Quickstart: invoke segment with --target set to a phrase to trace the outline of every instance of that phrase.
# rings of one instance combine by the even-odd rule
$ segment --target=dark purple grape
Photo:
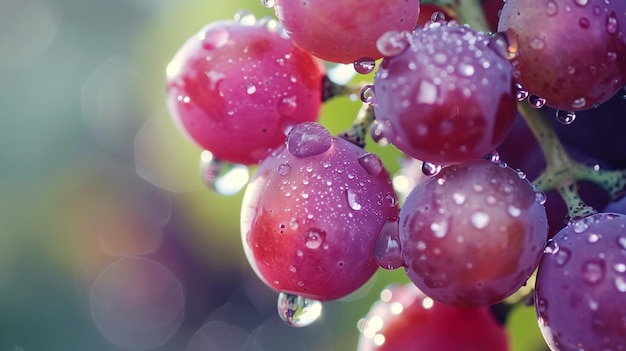
[[[412,35],[395,40],[404,40],[406,49],[396,55],[384,58],[374,80],[375,95],[374,108],[383,136],[399,149],[412,157],[437,164],[447,164],[463,162],[482,157],[495,149],[505,137],[515,117],[517,100],[514,93],[514,87],[510,63],[490,46],[490,36],[473,30],[467,27],[436,22],[427,27],[414,31]]]
[[[626,279],[626,215],[610,213],[600,213],[571,223],[560,231],[547,245],[538,271],[536,283],[536,307],[539,325],[543,335],[551,349],[555,351],[604,350],[626,350]]]
[[[390,178],[377,155],[367,152],[347,140],[332,137],[324,127],[315,123],[305,123],[297,126],[290,132],[285,147],[281,147],[261,163],[244,195],[241,216],[241,230],[244,247],[248,260],[260,278],[269,286],[277,291],[310,298],[322,301],[336,299],[351,293],[367,281],[377,269],[374,253],[374,247],[379,234],[387,222],[397,220],[398,208]]]
[[[497,303],[510,295],[523,285],[536,267],[547,238],[547,221],[544,207],[536,198],[536,194],[530,183],[513,170],[487,160],[477,160],[472,162],[445,167],[438,174],[419,183],[408,197],[400,212],[400,234],[402,253],[409,278],[426,294],[435,300],[448,305],[460,307],[479,307]]]

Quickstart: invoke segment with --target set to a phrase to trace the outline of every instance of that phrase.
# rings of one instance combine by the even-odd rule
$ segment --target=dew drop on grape
[[[423,162],[422,164],[422,168],[421,168],[424,175],[429,176],[433,176],[437,175],[440,171],[442,167],[441,165],[437,165],[433,163],[427,162]]]
[[[201,153],[200,160],[200,173],[203,183],[210,189],[224,196],[229,196],[237,193],[249,182],[249,174],[248,167],[244,165],[230,163],[221,161],[214,157],[211,152],[206,150]]]
[[[371,153],[366,153],[360,156],[359,156],[358,160],[359,164],[363,167],[368,174],[376,176],[383,170],[383,165],[381,160],[379,156],[375,154]]]
[[[288,325],[294,327],[305,327],[310,325],[316,321],[321,316],[322,310],[322,304],[320,301],[286,293],[280,293],[278,297],[277,307],[280,318]]]
[[[365,57],[356,61],[353,65],[356,72],[360,74],[368,74],[372,72],[374,70],[375,66],[375,60],[371,58],[367,57]]]
[[[556,2],[552,0],[549,0],[546,4],[546,14],[549,16],[553,16],[557,14],[558,12],[558,6]]]
[[[489,45],[494,51],[504,58],[510,60],[514,59],[518,54],[518,45],[516,36],[513,32],[507,31],[497,32],[490,38]]]
[[[361,199],[358,193],[351,189],[347,189],[347,198],[350,208],[356,211],[361,210],[362,206],[361,202],[360,204]]]
[[[378,266],[384,269],[393,270],[404,266],[404,264],[401,253],[401,248],[399,236],[398,223],[397,221],[387,221],[381,230],[374,247],[374,255]]]
[[[547,100],[539,96],[533,94],[528,96],[528,101],[531,107],[538,109],[544,106]]]
[[[584,107],[586,103],[586,99],[583,97],[575,99],[572,103],[572,107],[578,109]]]
[[[332,137],[326,128],[318,124],[310,122],[302,123],[292,129],[287,140],[287,148],[290,153],[295,156],[301,158],[314,156],[322,153],[328,150],[332,144]]]
[[[522,101],[526,99],[529,95],[529,92],[524,89],[521,84],[517,83],[515,84],[516,88],[516,97],[518,101]]]
[[[605,272],[604,262],[595,260],[593,261],[589,261],[584,263],[582,273],[583,279],[589,284],[596,284],[600,282],[604,278]]]
[[[392,30],[384,34],[377,40],[376,44],[377,48],[382,55],[388,57],[397,55],[406,50],[409,45],[408,39],[406,35],[400,32]]]
[[[309,249],[310,249],[314,250],[319,248],[323,244],[326,235],[325,232],[317,228],[312,228],[308,230],[307,230],[305,234],[305,246]]]
[[[384,136],[384,128],[383,124],[378,121],[375,121],[371,127],[370,132],[372,138],[374,142],[381,146],[387,146],[389,143],[388,139]]]
[[[606,22],[606,29],[609,34],[613,34],[617,33],[618,29],[618,21],[615,12],[611,12],[607,17]]]
[[[576,113],[572,111],[558,110],[557,109],[556,114],[557,121],[563,124],[567,125],[573,123],[576,117]]]

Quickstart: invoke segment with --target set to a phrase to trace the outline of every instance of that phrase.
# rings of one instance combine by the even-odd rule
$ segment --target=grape
[[[403,257],[408,276],[420,290],[435,300],[451,306],[462,307],[480,307],[496,303],[507,297],[523,285],[536,267],[547,238],[547,222],[544,208],[536,199],[536,194],[527,180],[520,177],[517,172],[487,160],[477,160],[472,162],[445,167],[436,175],[418,184],[409,195],[400,211],[400,237]]]
[[[254,270],[265,283],[277,291],[310,298],[322,301],[336,299],[349,294],[366,282],[377,268],[373,253],[375,242],[385,223],[398,220],[397,198],[393,191],[390,178],[377,155],[368,152],[344,139],[332,137],[324,127],[315,123],[304,123],[295,127],[289,134],[285,147],[281,147],[261,163],[245,193],[241,212],[241,229],[244,248],[248,259]]]
[[[582,0],[512,0],[506,2],[502,10],[498,27],[499,31],[508,31],[514,35],[519,54],[512,61],[515,76],[526,90],[545,99],[548,106],[569,111],[583,110],[588,109],[609,99],[626,83],[626,37],[623,32],[626,25],[626,1]]]
[[[375,94],[374,108],[377,120],[382,127],[382,135],[399,149],[414,158],[438,164],[447,164],[463,162],[482,157],[493,150],[505,137],[513,122],[516,111],[516,101],[510,63],[489,46],[490,36],[459,25],[446,26],[436,23],[428,27],[416,30],[408,39],[407,49],[397,55],[384,58],[374,80]]]
[[[612,213],[601,213],[573,222],[564,228],[548,243],[538,270],[536,285],[536,308],[540,329],[546,341],[553,351],[601,350],[626,350],[626,304],[623,303],[626,292],[626,216]]]
[[[300,122],[317,120],[322,100],[321,95],[323,68],[313,56],[294,46],[289,40],[282,37],[279,31],[257,23],[247,25],[234,21],[218,21],[210,24],[193,36],[180,48],[167,68],[167,102],[169,110],[180,129],[199,145],[213,153],[216,158],[233,163],[253,164],[266,157],[270,150],[283,144],[287,130]]]
[[[434,301],[421,292],[412,284],[391,286],[382,291],[380,300],[372,306],[366,318],[359,323],[361,331],[357,351],[428,351],[432,350],[443,351],[508,351],[508,339],[505,330],[495,319],[488,308],[462,309],[447,306]]]
[[[299,46],[317,56],[327,61],[341,63],[353,63],[363,58],[380,59],[382,55],[376,45],[378,38],[390,31],[412,31],[417,21],[419,13],[419,0],[372,0],[365,2],[361,0],[308,0],[304,1],[284,0],[275,0],[275,13],[291,39]]]

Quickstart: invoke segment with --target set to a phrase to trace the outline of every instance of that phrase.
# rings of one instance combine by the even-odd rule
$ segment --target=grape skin
[[[443,351],[508,351],[508,338],[504,327],[497,322],[488,308],[466,309],[453,308],[433,301],[411,283],[404,285],[396,285],[386,288],[381,294],[381,299],[374,303],[363,323],[357,350],[362,351],[428,351],[432,350]]]
[[[489,36],[458,25],[447,26],[438,24],[416,30],[409,39],[408,48],[397,55],[384,58],[374,79],[375,99],[374,107],[377,119],[382,127],[382,135],[399,149],[412,157],[437,164],[459,163],[479,158],[492,151],[503,141],[513,122],[517,109],[510,63],[489,47]]]
[[[622,350],[626,349],[626,305],[624,301],[626,290],[626,215],[611,213],[600,213],[566,226],[548,244],[538,270],[536,284],[536,308],[540,330],[552,351],[585,351]]]
[[[317,120],[322,101],[321,94],[323,67],[316,58],[296,47],[287,39],[283,38],[277,30],[264,27],[260,24],[246,25],[233,21],[218,21],[210,24],[189,39],[177,52],[167,69],[167,104],[171,115],[179,128],[200,146],[212,152],[216,158],[233,163],[254,164],[268,155],[271,150],[284,142],[286,130],[301,122]]]
[[[511,0],[504,3],[497,31],[510,31],[515,37],[519,54],[512,61],[515,76],[528,92],[545,98],[548,106],[569,111],[586,110],[611,98],[626,82],[626,37],[624,33],[626,25],[626,1],[582,0]]]
[[[376,46],[377,39],[388,31],[412,31],[418,20],[420,0],[370,0],[366,2],[359,0],[309,0],[305,1],[285,0],[275,0],[275,12],[289,36],[297,45],[326,61],[341,63],[353,63],[363,58],[378,59],[382,57]]]
[[[344,139],[333,137],[320,125],[313,123],[304,123],[294,128],[289,135],[286,146],[280,148],[261,163],[244,195],[241,216],[241,234],[247,258],[258,276],[269,286],[278,291],[302,296],[322,301],[336,299],[351,293],[367,281],[378,268],[372,253],[377,237],[386,222],[398,220],[397,198],[393,191],[389,175],[379,162],[379,158]]]
[[[409,195],[400,212],[400,237],[403,256],[408,276],[420,290],[435,300],[451,306],[462,307],[476,307],[487,306],[503,300],[522,286],[537,266],[547,237],[547,221],[544,207],[536,201],[534,190],[527,180],[521,179],[515,171],[486,160],[477,160],[469,163],[445,167],[437,175],[419,183]]]

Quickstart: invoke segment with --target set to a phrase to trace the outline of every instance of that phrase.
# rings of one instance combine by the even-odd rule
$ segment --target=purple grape
[[[412,157],[437,164],[447,164],[464,162],[480,158],[492,151],[503,141],[513,122],[516,112],[516,99],[510,63],[490,46],[490,36],[460,25],[445,25],[437,22],[423,29],[418,29],[410,36],[405,38],[405,50],[396,55],[384,58],[374,79],[375,95],[374,109],[384,136],[399,149]]]
[[[290,132],[285,147],[281,147],[261,163],[246,191],[242,205],[241,222],[242,239],[248,260],[260,278],[276,291],[310,298],[322,301],[336,299],[351,293],[367,281],[377,269],[374,253],[375,244],[386,223],[396,221],[398,212],[396,196],[391,185],[391,181],[378,156],[368,152],[346,140],[332,137],[324,127],[315,123],[304,123],[297,126]]]
[[[513,170],[487,160],[477,160],[472,162],[445,167],[438,174],[419,183],[408,197],[400,212],[400,236],[403,256],[408,276],[419,289],[436,301],[456,307],[481,307],[496,303],[507,297],[523,285],[537,266],[547,237],[547,221],[544,207],[536,199],[536,194],[530,183]]]
[[[536,308],[540,330],[550,348],[555,351],[585,351],[626,350],[626,215],[610,213],[600,213],[571,223],[564,228],[548,243],[538,270],[536,285]]]

